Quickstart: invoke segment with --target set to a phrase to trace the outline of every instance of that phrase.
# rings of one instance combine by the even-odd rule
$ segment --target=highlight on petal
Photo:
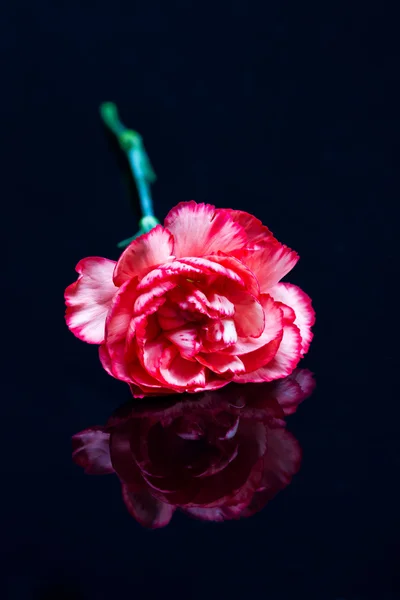
[[[211,205],[191,201],[180,203],[171,210],[165,218],[164,225],[173,234],[175,242],[174,252],[177,257],[199,257],[217,252],[221,250],[228,254],[245,246],[247,237],[242,226],[231,218],[229,210],[217,209]]]
[[[122,483],[122,495],[126,506],[131,515],[143,526],[152,529],[160,528],[168,525],[176,508],[168,504],[157,499],[146,489],[138,491],[130,489],[128,485]]]
[[[308,351],[313,336],[311,329],[315,322],[315,312],[312,306],[310,297],[297,286],[286,282],[282,282],[271,288],[269,292],[274,299],[287,305],[293,309],[295,316],[294,324],[299,328],[302,340],[302,356]]]
[[[87,343],[100,344],[104,341],[106,317],[114,297],[118,290],[113,283],[112,276],[116,262],[100,257],[88,257],[77,263],[76,270],[79,274],[78,280],[65,289],[65,300],[67,307],[65,316],[67,325],[74,335]]]
[[[114,282],[116,286],[120,286],[127,280],[137,276],[141,277],[153,268],[174,259],[173,253],[174,249],[174,240],[172,234],[160,225],[158,225],[149,232],[140,236],[131,242],[121,255],[115,267],[114,276]]]
[[[82,467],[87,474],[108,474],[114,472],[110,457],[109,442],[110,434],[101,427],[92,427],[75,434],[72,438],[72,444],[73,450],[72,457],[75,463]]]
[[[270,288],[279,282],[287,273],[291,271],[298,261],[299,257],[297,253],[279,242],[275,238],[271,238],[260,250],[249,251],[241,258],[246,266],[256,275],[262,293],[269,293]]]

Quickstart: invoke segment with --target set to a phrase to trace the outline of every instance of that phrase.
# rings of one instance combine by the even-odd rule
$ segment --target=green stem
[[[142,216],[139,222],[139,232],[132,237],[118,243],[118,247],[122,248],[128,245],[133,240],[139,236],[149,231],[159,223],[154,214],[150,185],[156,178],[143,144],[142,138],[136,131],[126,128],[119,118],[117,107],[114,103],[107,102],[100,105],[100,114],[105,124],[116,137],[121,148],[125,153],[137,188],[140,204]]]

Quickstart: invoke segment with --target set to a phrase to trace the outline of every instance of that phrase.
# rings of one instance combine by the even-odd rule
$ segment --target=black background
[[[225,2],[192,5],[189,1],[91,2],[37,0],[2,4],[0,25],[1,69],[1,157],[2,287],[1,472],[1,560],[6,598],[64,599],[144,598],[249,598],[327,600],[391,600],[400,597],[399,440],[397,311],[398,307],[397,194],[399,104],[395,96],[399,75],[396,17],[383,2]],[[75,279],[74,265],[84,256],[118,257],[117,242],[135,233],[138,226],[122,176],[97,114],[103,100],[115,100],[127,125],[140,131],[159,179],[152,191],[160,220],[179,201],[193,199],[251,212],[264,221],[281,241],[297,250],[302,258],[288,279],[310,293],[317,313],[314,342],[303,364],[316,374],[317,390],[288,421],[304,450],[303,468],[291,484],[260,514],[239,522],[204,524],[177,513],[169,527],[151,532],[140,527],[124,509],[117,477],[87,477],[71,460],[70,435],[89,426],[103,423],[113,409],[128,399],[128,388],[103,372],[95,348],[76,340],[64,325],[63,289]]]

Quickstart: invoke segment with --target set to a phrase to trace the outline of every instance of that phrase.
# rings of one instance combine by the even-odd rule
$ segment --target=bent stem
[[[138,233],[131,237],[122,241],[117,244],[118,248],[123,248],[139,236],[149,231],[159,223],[154,214],[150,186],[156,179],[156,176],[153,170],[149,159],[144,147],[141,136],[136,131],[126,128],[119,118],[117,107],[113,102],[107,102],[100,105],[100,114],[103,121],[108,128],[116,137],[121,148],[126,155],[137,188],[140,204],[142,216],[139,222],[139,229]]]

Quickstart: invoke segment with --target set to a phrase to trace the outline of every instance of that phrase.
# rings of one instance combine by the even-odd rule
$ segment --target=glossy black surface
[[[400,566],[398,474],[400,463],[399,436],[397,310],[398,237],[397,202],[398,102],[393,98],[398,82],[397,20],[382,3],[248,3],[243,1],[193,7],[188,2],[55,2],[4,3],[0,24],[0,47],[2,51],[1,137],[2,257],[2,348],[4,373],[1,384],[1,563],[6,598],[177,598],[249,598],[326,600],[397,599],[400,593]],[[97,115],[100,101],[115,100],[126,123],[140,131],[159,179],[153,190],[156,212],[160,219],[179,201],[192,199],[249,211],[264,221],[279,239],[299,252],[301,260],[289,278],[311,295],[318,316],[311,350],[300,366],[314,371],[318,388],[288,420],[288,427],[303,447],[303,466],[290,485],[260,513],[238,522],[202,523],[178,513],[167,528],[149,532],[136,523],[122,505],[117,478],[88,478],[71,460],[71,435],[87,427],[104,423],[110,413],[130,397],[127,387],[106,375],[99,363],[96,349],[75,339],[64,324],[63,290],[75,277],[74,266],[81,257],[96,255],[118,258],[117,241],[136,233],[137,223],[124,182]]]

